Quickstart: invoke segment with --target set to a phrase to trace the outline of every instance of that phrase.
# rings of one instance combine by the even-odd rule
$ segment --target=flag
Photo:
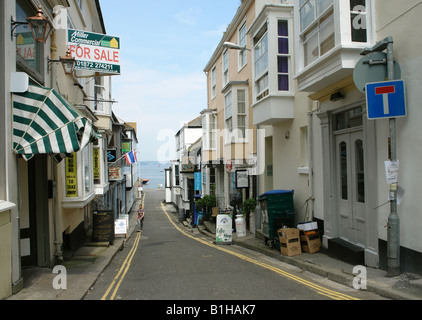
[[[130,152],[125,154],[125,157],[128,164],[132,164],[136,162],[137,162],[136,153],[134,151],[130,151]]]

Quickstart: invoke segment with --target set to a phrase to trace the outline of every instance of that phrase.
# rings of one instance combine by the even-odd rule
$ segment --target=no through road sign
[[[397,80],[393,81],[390,81],[371,83],[366,84],[366,93],[368,113],[368,119],[394,118],[399,117],[403,117],[407,115],[406,110],[405,92],[403,80]]]

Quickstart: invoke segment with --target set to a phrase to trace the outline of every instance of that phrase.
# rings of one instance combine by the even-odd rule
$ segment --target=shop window
[[[93,151],[92,144],[90,144],[81,151],[67,156],[65,160],[65,201],[68,200],[71,202],[83,202],[93,194],[94,169],[93,154],[95,154]],[[97,147],[96,150],[100,150]]]

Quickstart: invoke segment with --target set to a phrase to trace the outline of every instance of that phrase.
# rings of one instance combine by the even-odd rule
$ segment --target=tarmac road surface
[[[168,301],[170,312],[178,312],[177,306],[169,302],[175,300],[195,301],[220,300],[262,300],[347,300],[351,299],[376,300],[383,298],[373,293],[353,289],[331,281],[259,253],[235,245],[227,246],[215,245],[211,239],[200,234],[190,233],[167,212],[162,204],[164,194],[162,190],[148,190],[145,199],[145,215],[144,230],[140,233],[135,232],[127,242],[125,250],[116,255],[111,263],[85,297],[86,300],[155,300]]]

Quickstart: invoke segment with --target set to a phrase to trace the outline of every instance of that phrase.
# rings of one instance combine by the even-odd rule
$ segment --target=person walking
[[[143,229],[144,215],[144,211],[143,206],[141,203],[137,212],[137,222],[138,232],[142,231]]]

